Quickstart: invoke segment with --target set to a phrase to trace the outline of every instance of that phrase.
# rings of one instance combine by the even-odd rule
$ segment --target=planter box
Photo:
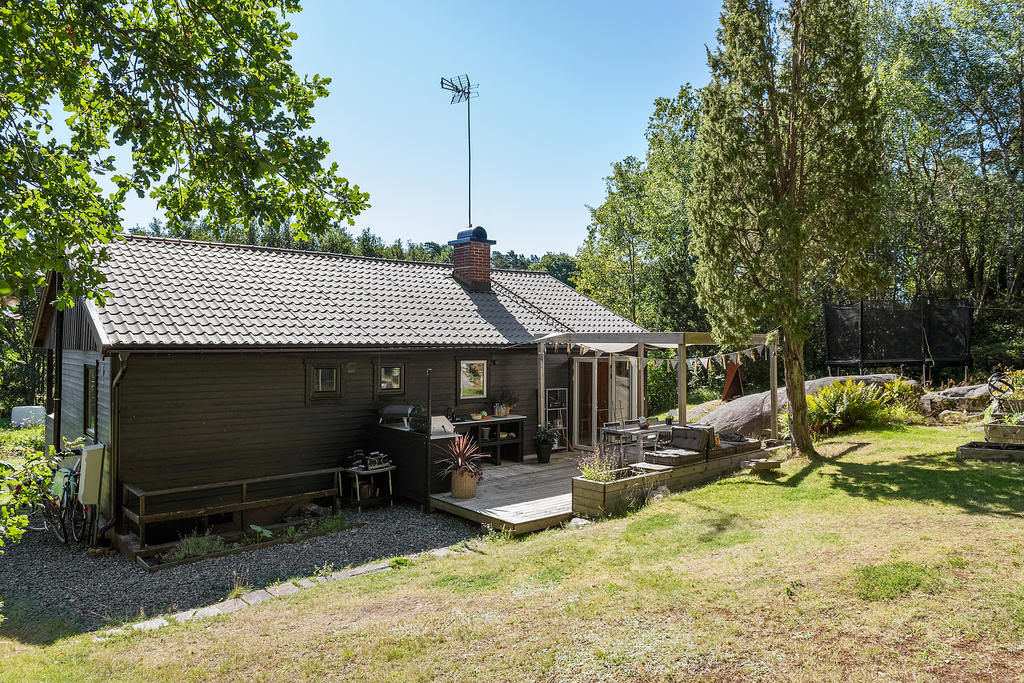
[[[985,435],[986,441],[997,443],[1005,443],[1024,444],[1024,425],[1008,425],[996,423],[984,425]]]
[[[605,516],[626,510],[631,505],[644,501],[651,490],[666,483],[668,479],[667,472],[638,472],[630,467],[614,471],[620,478],[607,482],[598,482],[578,477],[572,478],[572,509],[573,513],[594,517]]]
[[[957,458],[963,460],[967,459],[1024,462],[1024,444],[1014,444],[979,442],[970,442],[957,448]]]

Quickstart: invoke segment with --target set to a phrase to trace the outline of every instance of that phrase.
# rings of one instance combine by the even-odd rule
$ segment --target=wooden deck
[[[455,499],[448,493],[431,495],[433,509],[442,510],[471,521],[519,534],[539,530],[558,525],[572,517],[572,477],[578,474],[577,460],[579,452],[559,452],[552,454],[550,463],[538,464],[534,455],[527,456],[524,462],[504,462],[501,466],[484,465],[484,478],[479,482],[476,497],[472,499]]]

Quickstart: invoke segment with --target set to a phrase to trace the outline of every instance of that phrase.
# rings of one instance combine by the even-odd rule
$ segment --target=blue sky
[[[531,253],[575,250],[585,237],[589,215],[585,205],[600,203],[610,163],[631,154],[644,154],[644,128],[655,97],[674,95],[684,81],[700,85],[707,81],[705,46],[713,43],[720,5],[715,2],[395,2],[342,2],[307,0],[301,13],[290,18],[299,38],[292,51],[296,71],[331,77],[331,96],[317,104],[315,134],[327,140],[344,176],[369,193],[372,207],[357,219],[357,230],[367,226],[387,240],[446,241],[466,225],[466,174],[465,105],[452,105],[439,86],[439,77],[468,73],[479,86],[480,97],[473,100],[473,223],[486,227],[497,249]],[[154,211],[149,201],[133,201],[125,207],[125,225],[148,222]]]

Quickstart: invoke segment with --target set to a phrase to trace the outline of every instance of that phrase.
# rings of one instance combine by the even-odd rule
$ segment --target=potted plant
[[[547,425],[538,426],[535,436],[535,443],[538,463],[549,463],[552,449],[558,438],[558,432],[554,429]]]
[[[508,416],[518,403],[518,397],[515,392],[505,391],[499,395],[498,401],[495,405],[495,412],[496,416],[503,417]]]
[[[485,456],[479,452],[478,444],[467,434],[459,434],[448,446],[448,453],[437,463],[445,466],[442,476],[451,474],[451,493],[453,498],[475,498],[478,481],[483,478],[483,470],[478,461]]]

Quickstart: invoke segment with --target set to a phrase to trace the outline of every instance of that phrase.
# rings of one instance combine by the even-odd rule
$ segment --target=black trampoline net
[[[968,302],[931,303],[918,301],[908,304],[879,301],[864,301],[856,304],[846,305],[825,304],[827,365],[892,366],[906,364],[942,366],[969,365],[972,311]]]

